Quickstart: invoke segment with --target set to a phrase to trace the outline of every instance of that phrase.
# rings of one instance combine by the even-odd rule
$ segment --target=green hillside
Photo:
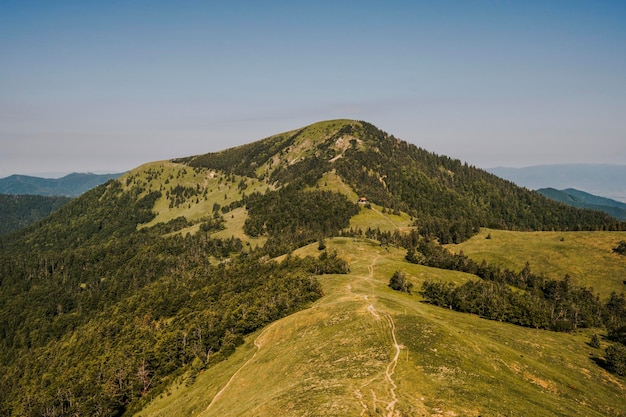
[[[398,213],[405,212],[415,219],[414,224],[425,234],[436,236],[443,243],[461,242],[474,234],[482,227],[517,230],[620,230],[625,225],[605,213],[568,207],[455,159],[435,154],[399,139],[366,122],[335,120],[315,124],[301,129],[274,136],[246,145],[215,153],[180,159],[176,161],[197,168],[219,168],[230,174],[247,176],[274,185],[297,184],[314,185],[329,172],[335,172],[350,189],[374,203]]]
[[[525,409],[552,410],[543,415],[620,415],[626,369],[626,299],[617,293],[619,281],[588,269],[584,278],[572,272],[568,282],[561,275],[543,278],[496,259],[488,264],[448,252],[439,243],[471,244],[485,226],[493,228],[492,242],[503,241],[496,228],[519,234],[558,229],[568,236],[584,230],[605,249],[622,239],[626,225],[603,213],[565,206],[456,160],[433,154],[400,140],[365,122],[333,119],[220,152],[146,164],[89,191],[30,226],[0,238],[0,406],[1,416],[143,415],[149,412],[190,415],[206,409],[207,415],[442,415],[514,415]],[[454,308],[484,303],[506,320],[554,331],[524,328],[434,306],[440,301],[425,293],[423,283],[434,283],[447,291],[479,290],[473,299],[453,300]],[[404,272],[414,287],[412,296],[391,290],[387,284],[396,271]],[[623,272],[622,256],[601,258],[609,271]],[[583,257],[584,251],[574,238],[565,238],[568,256]],[[251,388],[246,394],[228,394],[236,382]],[[601,334],[600,347],[584,350],[594,334]],[[534,260],[546,256],[540,248],[527,259],[534,271]],[[584,377],[598,382],[590,388]],[[585,287],[597,288],[601,296]]]
[[[478,262],[485,260],[492,264],[497,264],[515,270],[521,270],[528,261],[532,271],[554,279],[562,279],[566,274],[577,284],[586,287],[591,287],[603,297],[608,297],[612,292],[621,293],[626,289],[626,257],[616,254],[613,250],[621,241],[626,240],[626,232],[516,232],[488,229],[484,229],[476,236],[460,244],[447,246],[453,252],[462,252]]]
[[[170,416],[238,416],[242,415],[319,416],[433,416],[452,415],[475,416],[579,416],[623,415],[626,408],[626,385],[623,379],[607,373],[593,361],[602,351],[588,346],[589,332],[567,334],[528,329],[439,308],[423,303],[421,296],[396,293],[386,286],[395,269],[405,271],[418,288],[426,278],[461,283],[474,278],[466,274],[430,268],[407,263],[401,250],[385,250],[376,242],[360,239],[342,238],[329,241],[329,248],[348,260],[351,267],[349,275],[328,275],[320,279],[325,296],[308,309],[285,318],[250,336],[232,357],[199,375],[193,384],[186,384],[183,378],[138,414],[145,417]],[[318,252],[315,244],[295,253],[301,256]]]

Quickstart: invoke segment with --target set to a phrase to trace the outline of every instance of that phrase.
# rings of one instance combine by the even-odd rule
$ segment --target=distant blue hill
[[[12,175],[8,177],[0,179],[0,194],[23,195],[58,196],[76,197],[93,188],[110,180],[120,177],[123,173],[105,174],[79,173],[73,173],[60,178],[56,179],[22,175]]]
[[[596,164],[563,164],[561,165],[540,165],[521,168],[499,167],[486,169],[491,173],[524,187],[535,190],[542,188],[553,188],[558,190],[571,189],[581,190],[594,195],[606,197],[626,203],[626,165]]]
[[[541,194],[552,199],[574,207],[597,210],[605,212],[614,217],[621,220],[626,220],[626,204],[607,198],[601,197],[575,189],[557,190],[553,188],[544,188],[536,190]]]

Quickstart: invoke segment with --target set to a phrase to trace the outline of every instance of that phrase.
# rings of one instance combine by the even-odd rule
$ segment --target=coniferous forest
[[[0,194],[0,235],[6,234],[10,232],[27,226],[47,216],[57,209],[70,201],[71,197],[47,197],[36,195],[16,195]]]
[[[322,143],[313,142],[309,156],[290,163],[276,163],[268,156],[279,150],[287,149],[307,134],[307,128],[280,135],[230,150],[177,160],[195,167],[227,169],[228,173],[258,177],[281,185],[297,183],[312,185],[326,172],[334,169],[357,194],[367,196],[368,200],[394,211],[403,211],[415,217],[415,224],[423,235],[435,237],[443,244],[463,241],[475,234],[480,227],[523,231],[538,230],[624,230],[626,224],[600,211],[579,209],[559,203],[455,159],[438,155],[396,138],[366,122],[341,121],[335,131],[327,129],[319,133],[329,135]],[[330,146],[346,136],[351,138],[341,158],[329,163],[337,150]],[[264,163],[273,168],[270,175],[266,169],[260,175],[258,170]]]

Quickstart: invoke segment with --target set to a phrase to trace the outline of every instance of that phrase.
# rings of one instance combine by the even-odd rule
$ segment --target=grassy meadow
[[[459,283],[476,278],[471,275],[410,264],[404,261],[404,250],[383,248],[376,242],[364,239],[336,238],[327,240],[328,247],[349,262],[351,270],[348,275],[326,275],[319,277],[326,295],[308,309],[279,320],[249,337],[233,356],[202,371],[192,383],[186,383],[183,378],[136,415],[144,416],[518,416],[609,416],[626,415],[626,381],[607,373],[595,361],[604,351],[588,346],[590,331],[568,334],[523,328],[424,304],[415,290],[413,296],[393,291],[386,286],[395,270],[405,271],[417,291],[425,278]],[[295,251],[297,256],[318,255],[317,243]]]
[[[626,291],[626,256],[616,254],[612,250],[622,240],[626,240],[626,232],[517,232],[488,229],[483,229],[478,235],[458,245],[447,245],[448,249],[457,253],[462,252],[480,263],[482,260],[517,271],[521,270],[528,261],[532,272],[543,274],[552,279],[562,279],[567,273],[575,284],[592,288],[604,299],[614,291],[618,293]]]
[[[155,203],[154,210],[158,215],[150,222],[141,226],[149,227],[161,222],[165,223],[180,216],[184,216],[190,221],[196,221],[212,212],[214,204],[219,204],[221,208],[241,199],[244,194],[250,194],[256,191],[262,192],[271,187],[264,182],[251,178],[234,175],[229,176],[212,170],[195,168],[169,161],[160,161],[142,165],[121,178],[122,183],[127,183],[127,187],[147,185],[145,192],[156,191],[161,191],[162,195]],[[198,196],[183,199],[182,204],[171,206],[167,193],[178,186],[199,189]],[[245,182],[245,188],[241,189],[238,185],[241,181]],[[154,189],[155,185],[159,185],[160,189]]]

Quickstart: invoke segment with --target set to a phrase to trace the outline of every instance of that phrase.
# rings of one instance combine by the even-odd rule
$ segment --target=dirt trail
[[[392,317],[389,313],[383,312],[383,315],[389,324],[393,341],[393,345],[396,352],[392,360],[388,365],[385,372],[385,376],[391,387],[390,392],[392,399],[389,403],[386,409],[388,412],[387,416],[392,417],[395,413],[395,405],[398,399],[395,391],[397,387],[393,378],[400,354],[401,349],[401,345],[398,344],[395,331],[395,323]]]
[[[373,304],[369,304],[366,309],[374,318],[377,322],[385,322],[385,326],[389,329],[392,339],[395,352],[394,356],[388,364],[385,370],[385,379],[388,383],[390,387],[389,391],[390,401],[384,401],[378,398],[373,389],[372,392],[374,409],[377,403],[385,404],[386,417],[393,417],[400,414],[394,409],[398,401],[396,392],[397,386],[393,378],[402,347],[397,341],[395,323],[392,316],[386,312],[377,310]],[[367,411],[367,407],[363,401],[363,395],[358,389],[355,393],[360,404],[363,409],[361,415],[364,415]],[[365,279],[373,278],[374,274],[374,268],[377,258],[376,256],[368,267],[369,276]],[[365,294],[364,299],[369,302],[369,297]]]
[[[385,370],[385,379],[388,383],[390,387],[389,392],[391,400],[385,401],[377,398],[374,391],[372,390],[374,408],[378,402],[385,404],[386,416],[391,417],[398,415],[395,409],[398,400],[396,392],[397,386],[393,377],[400,355],[402,347],[397,341],[395,329],[395,323],[391,315],[386,312],[376,310],[373,304],[369,304],[367,308],[368,312],[373,316],[376,321],[385,322],[385,327],[389,328],[392,337],[393,345],[395,352],[394,356],[388,364]],[[359,389],[355,393],[361,405],[364,409],[362,415],[367,411],[367,408],[361,399],[363,398]],[[372,380],[364,385],[365,386],[372,382]]]
[[[276,322],[274,322],[262,331],[262,332],[253,342],[256,348],[256,350],[252,356],[240,367],[237,370],[231,377],[223,388],[214,396],[204,412],[208,412],[212,406],[216,401],[226,390],[231,384],[242,369],[246,367],[256,356],[262,346],[262,338],[270,328],[272,328]]]

